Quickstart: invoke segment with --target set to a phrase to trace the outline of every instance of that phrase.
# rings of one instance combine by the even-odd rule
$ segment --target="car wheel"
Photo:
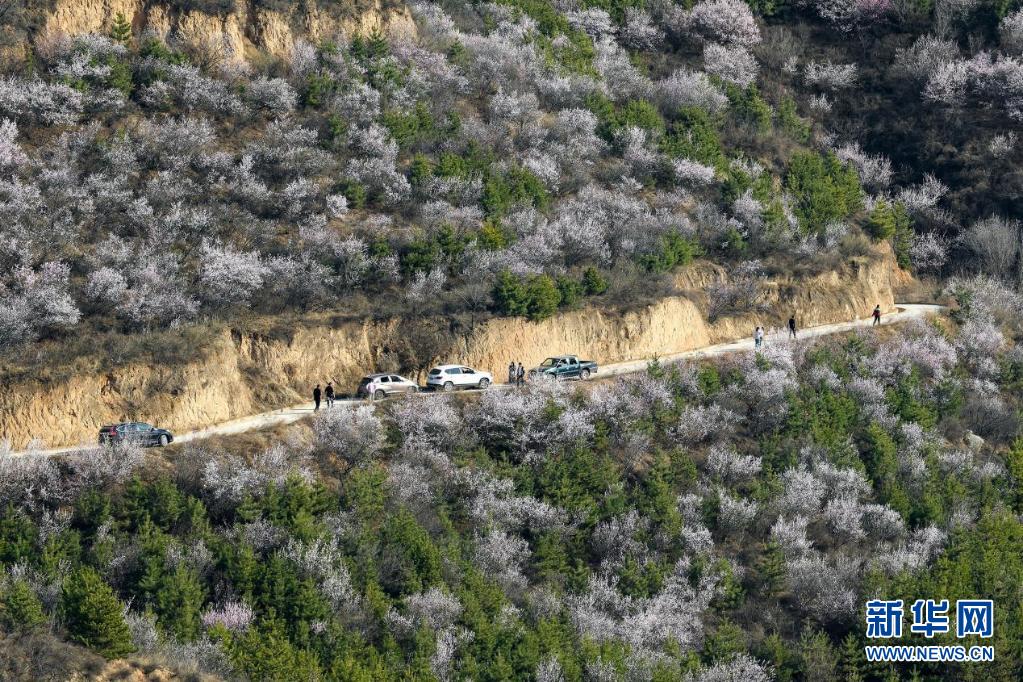
[[[581,381],[582,380],[588,380],[590,376],[590,370],[586,369],[583,369],[580,374]]]
[[[479,385],[478,385],[481,390],[486,389],[489,387],[490,383],[491,383],[489,379],[484,378],[479,381]]]
[[[383,399],[386,397],[386,392],[382,389],[377,389],[374,394],[374,398],[378,400]]]
[[[446,393],[447,392],[453,391],[454,387],[454,386],[453,382],[448,381],[443,384],[443,389]]]
[[[168,438],[166,434],[161,434],[158,439],[160,447],[164,447],[168,445]]]

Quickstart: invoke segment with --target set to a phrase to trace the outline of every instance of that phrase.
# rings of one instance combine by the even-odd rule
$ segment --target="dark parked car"
[[[531,379],[543,375],[559,379],[570,378],[577,378],[583,380],[589,379],[591,375],[597,372],[597,364],[590,360],[581,360],[573,355],[549,357],[536,368],[530,370],[529,375]]]
[[[145,446],[165,446],[173,441],[173,435],[170,431],[139,422],[127,422],[114,425],[108,425],[101,427],[99,434],[99,444],[103,445],[126,441],[136,441]]]

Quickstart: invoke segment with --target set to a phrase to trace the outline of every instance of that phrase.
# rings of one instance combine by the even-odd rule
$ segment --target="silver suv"
[[[394,394],[415,394],[419,388],[417,384],[399,375],[386,373],[367,375],[361,379],[357,392],[358,395],[374,399],[381,399]]]

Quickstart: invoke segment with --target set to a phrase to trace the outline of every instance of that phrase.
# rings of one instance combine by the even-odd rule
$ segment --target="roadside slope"
[[[174,441],[179,443],[196,441],[217,435],[230,435],[262,429],[274,425],[291,423],[310,416],[313,412],[313,403],[305,402],[288,407],[230,420],[178,435]],[[645,371],[650,361],[654,359],[664,362],[715,357],[737,352],[750,351],[753,343],[749,338],[736,341],[713,344],[687,351],[660,356],[609,364],[600,367],[596,379],[612,377]],[[825,324],[799,330],[799,341],[859,329],[869,328],[872,322],[869,317],[845,322]],[[923,318],[941,312],[944,308],[938,305],[899,304],[896,311],[883,317],[883,323],[887,325]],[[89,441],[83,445],[31,451],[38,454],[54,455],[95,446]],[[791,343],[784,330],[778,330],[766,335],[765,344]],[[512,390],[511,386],[507,384],[496,384],[489,390]],[[364,401],[353,399],[343,399],[338,403],[358,403]]]
[[[177,432],[187,432],[303,401],[314,384],[332,381],[342,394],[352,389],[362,375],[373,370],[395,371],[395,348],[409,345],[409,321],[392,320],[332,323],[326,320],[273,336],[241,330],[226,330],[194,361],[171,367],[158,363],[117,366],[106,372],[77,376],[58,384],[31,382],[12,385],[0,395],[0,435],[20,450],[37,438],[54,447],[92,441],[101,424],[130,420],[153,422]],[[840,270],[802,279],[779,277],[765,283],[767,310],[708,321],[705,288],[727,276],[719,269],[700,263],[680,273],[675,282],[680,293],[623,314],[588,308],[566,312],[540,322],[501,318],[478,324],[473,331],[417,363],[421,372],[433,362],[461,362],[484,369],[500,378],[511,360],[533,366],[549,355],[573,353],[598,361],[602,365],[676,354],[751,336],[754,326],[779,327],[795,311],[800,328],[835,323],[867,316],[878,303],[886,313],[894,310],[894,291],[905,276],[897,267],[890,248],[881,248],[871,255],[850,260]]]

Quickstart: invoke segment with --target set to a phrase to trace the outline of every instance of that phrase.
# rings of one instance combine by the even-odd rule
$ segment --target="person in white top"
[[[754,336],[755,344],[755,349],[758,350],[762,347],[764,332],[763,327],[757,326],[755,330]]]

